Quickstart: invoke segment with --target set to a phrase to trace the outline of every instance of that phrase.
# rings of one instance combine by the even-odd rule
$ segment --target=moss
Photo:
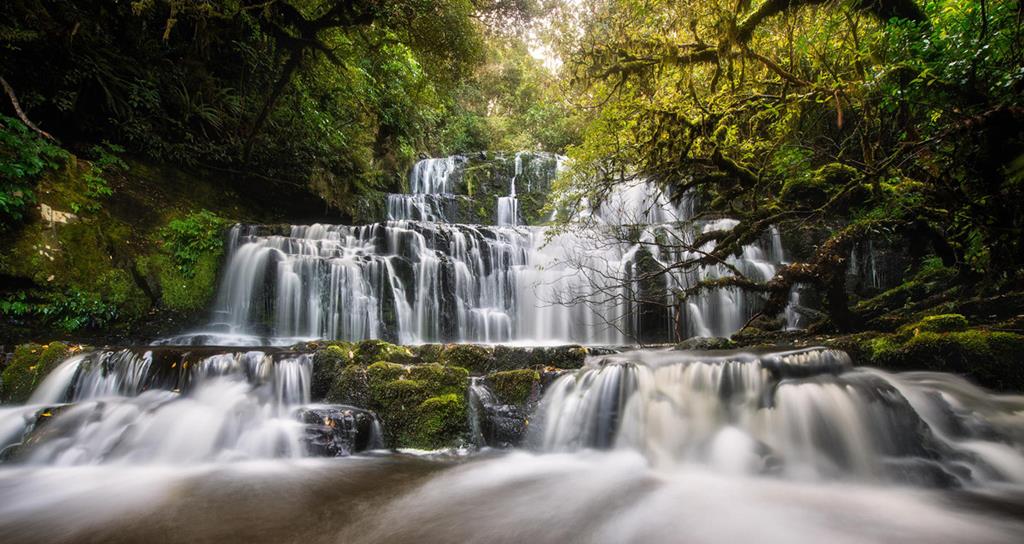
[[[350,404],[371,409],[376,412],[383,422],[386,444],[393,447],[436,448],[451,444],[466,431],[466,422],[464,396],[467,385],[469,373],[466,369],[433,363],[421,365],[408,366],[386,361],[378,361],[366,366],[354,362],[347,365],[338,375],[326,397],[328,402]],[[457,403],[447,402],[426,402],[430,399],[445,398],[452,395],[460,399]],[[325,348],[323,358],[330,348]],[[462,414],[456,418],[455,412]]]
[[[787,180],[783,185],[780,196],[783,201],[809,206],[818,206],[825,203],[830,195],[861,175],[857,170],[849,166],[838,163],[831,163],[823,166],[806,177],[794,177]]]
[[[379,361],[383,361],[406,364],[414,361],[415,355],[409,347],[396,345],[380,340],[366,340],[358,343],[356,349],[355,362],[366,365]]]
[[[369,390],[369,383],[366,369],[356,364],[349,364],[340,371],[326,394],[325,401],[332,404],[345,404],[360,407],[369,407],[371,398]]]
[[[352,363],[354,353],[352,349],[339,345],[330,345],[315,352],[313,359],[313,364],[311,380],[311,397],[313,401],[318,401],[327,397],[336,381],[347,366]]]
[[[45,346],[37,344],[25,344],[17,346],[12,360],[0,377],[0,403],[22,403],[26,402],[34,390],[56,366],[71,354],[71,349],[64,344],[57,341]]]
[[[406,437],[408,442],[416,447],[431,449],[436,449],[452,444],[462,436],[466,427],[466,401],[463,395],[453,393],[444,395],[432,397],[425,400],[417,406],[416,424],[411,434]]]
[[[524,405],[531,399],[536,388],[540,381],[540,376],[538,371],[523,369],[497,372],[487,375],[486,382],[495,394],[499,401],[505,404]]]
[[[420,365],[411,367],[408,371],[409,378],[415,380],[424,382],[434,391],[462,391],[466,386],[467,381],[469,377],[469,372],[464,368],[443,365],[436,363]]]
[[[488,347],[470,344],[452,344],[445,347],[442,357],[442,361],[445,365],[461,367],[467,369],[472,372],[482,374],[492,370],[495,363],[493,349]]]
[[[895,370],[931,370],[956,373],[967,377],[983,386],[999,390],[1024,390],[1024,336],[1012,333],[975,329],[948,333],[922,332],[905,339],[899,335],[885,335],[869,340],[867,351],[870,355],[869,364]]]
[[[926,332],[940,333],[949,332],[963,331],[967,329],[969,324],[965,316],[958,314],[939,314],[925,317],[918,322],[904,327],[902,330],[910,336]]]
[[[439,363],[443,361],[444,346],[441,344],[425,344],[414,348],[416,357],[419,362],[426,363]]]

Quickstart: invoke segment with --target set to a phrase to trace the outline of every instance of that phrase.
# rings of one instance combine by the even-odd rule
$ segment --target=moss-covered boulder
[[[486,377],[485,382],[500,403],[513,405],[524,406],[529,402],[539,396],[540,374],[535,370],[527,369],[493,372]]]
[[[942,314],[938,315],[926,316],[919,321],[901,328],[900,332],[903,336],[908,337],[928,332],[935,333],[941,333],[963,331],[967,330],[969,323],[965,316],[958,314]]]
[[[1024,391],[1024,335],[1006,332],[974,329],[954,332],[919,332],[908,337],[898,334],[882,335],[867,341],[867,346],[864,350],[866,361],[872,365],[894,370],[933,370],[960,374],[983,386],[1002,391]]]
[[[336,343],[325,347],[316,351],[313,358],[313,364],[311,380],[311,397],[313,401],[319,401],[325,399],[342,372],[348,366],[354,362],[355,351],[350,344]]]
[[[71,354],[72,350],[65,344],[58,342],[53,342],[48,345],[30,344],[24,344],[16,347],[11,361],[0,376],[0,403],[22,403],[26,402],[34,390],[52,370]]]
[[[484,374],[493,369],[495,364],[494,353],[494,348],[488,346],[484,346],[471,344],[450,344],[445,346],[443,353],[441,355],[441,362],[446,365],[464,368],[475,374]]]
[[[809,176],[790,178],[784,183],[780,195],[783,201],[799,204],[805,206],[818,206],[824,204],[830,196],[860,176],[859,172],[850,166],[838,163],[832,163],[824,165]]]
[[[734,349],[739,346],[736,342],[728,338],[718,337],[692,337],[681,342],[675,345],[674,349],[682,351],[693,350],[703,351],[706,350],[717,350]]]
[[[404,364],[413,363],[416,357],[411,348],[393,344],[380,340],[365,340],[357,343],[355,349],[354,362],[365,365],[369,365],[378,361],[384,361]]]
[[[449,393],[444,395],[434,396],[426,399],[416,407],[413,425],[404,432],[404,441],[414,447],[433,449],[440,448],[454,444],[465,434],[467,427],[466,400],[464,394],[456,393]]]
[[[422,364],[409,366],[386,361],[378,361],[367,366],[354,362],[342,369],[327,395],[326,400],[331,403],[348,404],[367,408],[376,412],[383,423],[386,445],[390,447],[405,447],[431,449],[455,445],[467,430],[465,396],[469,374],[466,369],[437,363]]]

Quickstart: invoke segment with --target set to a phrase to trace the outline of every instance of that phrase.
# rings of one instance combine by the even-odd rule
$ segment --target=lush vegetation
[[[29,120],[66,144],[109,142],[159,161],[206,167],[287,187],[306,187],[343,211],[358,210],[359,196],[397,184],[418,152],[457,150],[473,151],[498,142],[488,128],[492,117],[510,134],[519,136],[528,132],[508,125],[510,117],[530,127],[543,123],[548,133],[537,140],[546,145],[564,146],[566,138],[554,134],[556,107],[539,103],[552,96],[524,48],[507,44],[540,9],[536,2],[523,0],[412,0],[336,2],[324,0],[234,1],[150,0],[132,1],[81,0],[73,2],[17,1],[6,7],[0,23],[0,74]],[[487,113],[487,100],[501,96],[501,111]],[[35,165],[22,176],[29,178],[42,166]],[[532,143],[509,137],[509,145]]]
[[[704,0],[693,2],[658,0],[354,0],[204,0],[77,1],[17,0],[0,15],[0,177],[0,227],[5,234],[0,262],[0,311],[7,319],[74,332],[137,319],[155,309],[194,314],[209,303],[222,251],[221,232],[230,221],[267,216],[254,209],[229,209],[208,192],[161,203],[166,193],[135,185],[151,177],[151,165],[176,165],[206,180],[271,197],[309,195],[333,218],[365,219],[382,191],[399,190],[411,163],[422,154],[531,149],[568,153],[573,168],[558,181],[554,206],[567,221],[587,205],[598,205],[617,185],[638,177],[652,180],[676,194],[695,194],[707,217],[731,216],[741,221],[734,230],[706,233],[689,245],[718,244],[690,262],[667,263],[672,270],[719,262],[776,225],[785,233],[813,230],[811,249],[764,283],[737,274],[675,292],[680,302],[706,289],[732,285],[763,295],[766,316],[782,310],[793,284],[815,284],[826,300],[817,330],[896,329],[929,313],[981,313],[999,305],[996,321],[1017,310],[992,298],[1024,289],[1024,122],[1024,46],[1021,2],[981,0]],[[849,250],[865,240],[884,240],[910,253],[904,284],[865,296],[852,296],[846,282]],[[667,272],[651,263],[635,281],[645,282]],[[150,214],[144,220],[125,210],[142,201]],[[524,204],[539,214],[541,202]]]
[[[781,310],[794,283],[816,284],[826,296],[829,325],[845,330],[865,326],[865,317],[854,310],[844,282],[848,255],[855,242],[881,238],[911,249],[913,260],[908,279],[935,257],[952,273],[948,280],[924,295],[938,296],[931,304],[977,296],[988,296],[1024,287],[1024,207],[1024,42],[1020,3],[978,0],[724,1],[609,0],[583,3],[584,10],[567,10],[560,19],[582,32],[564,32],[561,45],[577,101],[594,108],[581,145],[573,148],[574,174],[562,180],[560,207],[570,216],[584,200],[598,203],[618,182],[640,176],[670,187],[676,195],[692,190],[706,205],[707,216],[724,214],[742,220],[734,230],[708,233],[691,246],[715,240],[717,249],[686,263],[669,263],[671,269],[719,262],[775,225],[785,232],[813,226],[827,231],[811,256],[782,269],[769,283],[754,281],[740,275],[703,283],[676,294],[681,300],[705,289],[731,285],[765,294],[767,315]],[[647,273],[653,277],[665,272],[663,266]]]

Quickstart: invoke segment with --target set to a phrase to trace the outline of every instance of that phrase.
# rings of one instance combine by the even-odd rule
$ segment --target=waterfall
[[[456,216],[457,208],[453,182],[459,168],[467,161],[464,156],[451,156],[444,158],[423,159],[415,164],[409,176],[409,186],[412,194],[388,194],[387,199],[387,220],[394,221],[452,222]]]
[[[750,474],[781,474],[796,478],[850,478],[934,485],[965,485],[991,481],[1024,483],[1024,454],[1011,443],[1020,439],[1020,415],[1008,416],[1022,407],[1019,397],[995,397],[951,375],[924,372],[895,375],[876,370],[851,368],[846,353],[821,348],[773,354],[736,353],[713,356],[671,351],[641,351],[592,360],[579,372],[558,378],[542,400],[530,438],[543,451],[573,451],[587,448],[616,449],[642,452],[654,466],[705,465],[727,472]]]
[[[0,410],[0,449],[20,444],[14,452],[15,461],[26,464],[73,465],[119,462],[179,464],[220,460],[305,457],[313,451],[322,455],[345,455],[380,445],[380,425],[371,413],[347,406],[310,405],[312,362],[311,354],[270,353],[262,351],[230,352],[194,356],[187,354],[163,356],[157,364],[153,351],[105,350],[72,356],[51,373],[26,406]],[[324,425],[320,415],[340,424]]]
[[[165,344],[244,346],[285,345],[308,339],[356,340],[378,338],[404,343],[441,342],[618,344],[671,341],[693,336],[726,336],[741,328],[760,306],[760,296],[734,288],[711,289],[678,302],[673,294],[701,282],[733,275],[737,269],[755,281],[769,280],[783,261],[781,237],[776,228],[722,263],[685,268],[674,264],[696,260],[715,248],[714,240],[693,248],[698,235],[730,230],[738,223],[733,219],[695,220],[696,200],[689,194],[674,196],[643,179],[622,184],[579,224],[552,236],[546,227],[521,225],[517,183],[552,179],[562,163],[557,160],[528,160],[525,153],[515,154],[507,195],[498,197],[497,226],[453,224],[446,221],[454,212],[427,202],[450,202],[469,159],[459,156],[419,161],[410,174],[411,195],[389,195],[389,222],[355,226],[313,224],[283,228],[239,224],[232,229],[227,260],[209,325],[201,331],[159,341]]]
[[[514,161],[514,173],[510,180],[510,186],[508,196],[499,197],[497,204],[497,226],[513,227],[518,225],[519,221],[519,208],[516,190],[516,180],[521,175],[523,170],[522,153],[516,153]]]

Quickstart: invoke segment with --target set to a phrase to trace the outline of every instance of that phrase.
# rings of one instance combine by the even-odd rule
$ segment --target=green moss
[[[505,404],[524,405],[530,400],[540,380],[540,374],[533,370],[522,369],[496,372],[487,376],[486,382],[495,394],[499,401]]]
[[[415,355],[409,347],[396,345],[380,340],[367,340],[358,342],[355,357],[355,362],[366,365],[379,361],[383,361],[406,364],[414,361]]]
[[[368,378],[365,367],[355,364],[349,364],[340,371],[331,385],[325,397],[325,401],[332,404],[345,404],[360,407],[370,407],[371,401]]]
[[[415,354],[418,361],[425,363],[438,363],[442,362],[444,350],[444,346],[441,344],[425,344],[415,348]]]
[[[405,439],[416,448],[435,449],[450,445],[456,441],[464,434],[466,426],[466,402],[463,395],[453,393],[429,398],[418,405],[416,409],[416,425]]]
[[[910,332],[912,336],[924,332],[942,333],[947,332],[963,331],[967,329],[969,324],[965,316],[958,314],[943,314],[924,317],[919,322],[906,326],[905,330]]]
[[[16,347],[12,361],[0,376],[0,403],[22,403],[26,402],[34,390],[52,370],[70,355],[70,347],[57,341],[45,346],[37,344],[24,344]]]
[[[386,361],[378,361],[367,366],[354,362],[346,366],[337,376],[326,397],[328,402],[350,404],[371,409],[376,412],[383,422],[386,444],[393,447],[434,448],[450,445],[466,431],[464,401],[439,403],[426,400],[454,395],[461,400],[467,387],[469,373],[466,369],[442,365],[436,363],[408,366]],[[458,412],[462,415],[456,418],[452,412]]]
[[[353,350],[340,345],[330,345],[316,351],[313,358],[313,364],[311,380],[311,397],[313,401],[318,401],[327,397],[335,383],[339,378],[344,369],[353,361]]]
[[[870,353],[870,364],[896,370],[933,370],[961,374],[986,387],[1001,390],[1024,390],[1024,336],[1012,333],[974,329],[949,333],[921,332],[906,339],[898,335],[886,335],[870,340],[866,351]]]
[[[461,367],[469,370],[472,372],[482,374],[492,370],[495,363],[493,349],[485,346],[466,344],[452,344],[445,347],[442,357],[442,361],[445,365]]]
[[[799,176],[788,179],[783,185],[780,196],[783,201],[810,206],[817,206],[825,203],[831,194],[837,191],[861,175],[857,170],[849,166],[837,163],[831,163],[823,166],[808,176]]]
[[[192,313],[205,309],[215,294],[217,276],[222,255],[212,253],[200,255],[192,266],[188,274],[175,264],[169,255],[157,253],[137,258],[137,268],[141,275],[151,278],[159,293],[162,306],[175,312]]]

